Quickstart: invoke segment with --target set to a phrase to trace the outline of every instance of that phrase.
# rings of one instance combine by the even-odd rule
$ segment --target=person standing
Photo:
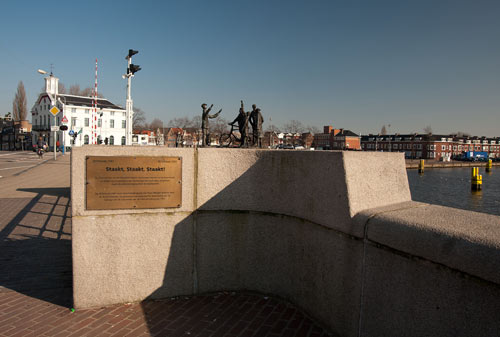
[[[233,125],[237,122],[241,138],[240,139],[240,147],[244,147],[248,146],[248,125],[250,113],[244,111],[244,104],[242,100],[241,102],[241,106],[239,110],[239,114],[238,115],[233,122],[229,123],[229,125]]]
[[[259,108],[258,109],[254,103],[252,106],[253,109],[250,115],[250,124],[252,125],[253,141],[253,145],[258,147],[261,148],[262,146],[262,141],[263,133],[262,131],[263,117]]]
[[[201,105],[202,109],[202,127],[201,125],[202,131],[202,146],[209,146],[210,144],[209,123],[209,119],[211,118],[215,118],[219,115],[222,110],[221,108],[216,114],[210,115],[209,113],[213,107],[213,103],[207,110],[207,104],[204,103]]]

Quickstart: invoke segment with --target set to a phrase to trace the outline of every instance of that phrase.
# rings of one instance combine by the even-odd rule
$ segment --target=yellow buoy
[[[425,160],[421,159],[418,167],[418,172],[420,173],[424,173],[425,165],[424,161]]]
[[[492,166],[492,159],[489,159],[486,165],[486,172],[491,172]]]
[[[479,169],[478,167],[474,167],[472,168],[471,181],[471,189],[474,191],[478,191],[482,189],[482,175],[479,175]]]

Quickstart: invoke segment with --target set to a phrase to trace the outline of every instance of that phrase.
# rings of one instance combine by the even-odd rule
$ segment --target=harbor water
[[[442,168],[426,169],[424,174],[419,174],[417,170],[413,169],[407,170],[408,177],[412,198],[415,201],[441,205],[461,209],[492,214],[500,216],[500,167],[495,166],[490,173],[486,172],[484,167],[479,168],[479,172],[483,177],[482,191],[471,191],[471,168]]]

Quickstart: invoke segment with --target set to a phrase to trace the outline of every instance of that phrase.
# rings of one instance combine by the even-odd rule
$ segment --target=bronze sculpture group
[[[229,123],[233,128],[236,122],[237,123],[240,137],[236,139],[240,142],[240,147],[256,147],[261,148],[262,146],[263,130],[262,129],[263,119],[261,111],[254,103],[252,106],[252,111],[245,112],[243,100],[242,100],[238,115],[233,122]],[[209,113],[213,107],[213,103],[207,110],[207,104],[203,103],[202,106],[202,146],[210,146],[209,123],[209,118],[216,118],[222,110],[221,108],[216,114],[210,115]],[[252,133],[249,132],[250,126],[252,127]]]

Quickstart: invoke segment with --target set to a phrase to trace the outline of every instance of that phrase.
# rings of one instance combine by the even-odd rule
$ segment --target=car
[[[283,146],[283,149],[294,149],[294,146],[291,144],[287,144]]]

